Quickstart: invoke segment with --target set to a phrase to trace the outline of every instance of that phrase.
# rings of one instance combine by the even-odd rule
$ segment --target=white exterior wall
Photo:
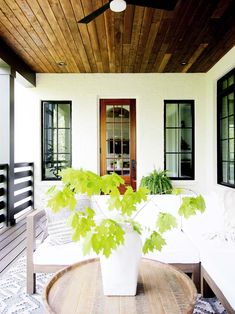
[[[72,100],[72,152],[73,166],[77,168],[81,167],[99,173],[99,98],[136,98],[137,132],[137,177],[138,183],[142,176],[153,170],[164,167],[164,99],[195,99],[195,181],[179,181],[180,185],[192,185],[194,190],[203,191],[208,187],[205,173],[207,169],[204,162],[207,148],[206,132],[207,128],[205,109],[207,105],[206,98],[206,74],[200,74],[37,74],[37,87],[32,89],[26,89],[19,85],[16,86],[16,126],[15,151],[16,161],[35,161],[37,187],[42,186],[48,186],[52,182],[40,182],[41,174],[41,117],[40,106],[41,100]]]
[[[137,182],[154,168],[163,168],[164,164],[164,99],[195,99],[195,181],[174,181],[175,185],[190,185],[195,191],[204,192],[214,189],[221,190],[225,189],[217,184],[216,109],[216,81],[235,66],[235,47],[229,52],[206,74],[37,74],[37,88],[26,88],[16,83],[15,120],[15,156],[16,162],[27,161],[34,161],[36,173],[36,205],[41,193],[40,199],[47,187],[53,183],[41,181],[41,100],[72,100],[72,149],[73,167],[82,167],[99,173],[99,98],[136,98],[137,132]]]
[[[229,51],[211,70],[207,72],[206,76],[207,102],[207,117],[208,115],[207,124],[207,134],[206,138],[208,139],[207,148],[207,154],[205,163],[208,169],[209,176],[208,181],[208,186],[210,190],[215,189],[219,192],[230,189],[230,188],[222,186],[217,184],[217,81],[227,73],[235,67],[235,47]]]

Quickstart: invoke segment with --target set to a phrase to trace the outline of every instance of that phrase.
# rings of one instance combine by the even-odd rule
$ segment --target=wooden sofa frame
[[[36,273],[49,273],[58,271],[69,265],[38,265],[33,263],[33,254],[36,249],[36,238],[43,235],[42,241],[47,237],[46,228],[46,214],[44,210],[35,210],[27,216],[27,293],[32,294],[36,292]],[[182,263],[169,263],[179,269],[183,272],[189,275],[193,281],[199,293],[200,291],[200,263],[190,263],[186,264]]]
[[[27,290],[26,288],[28,294],[32,294],[36,292],[36,273],[50,273],[55,272],[69,265],[38,265],[33,263],[33,254],[36,249],[36,240],[40,235],[42,238],[42,242],[46,238],[47,234],[46,230],[46,224],[47,220],[46,218],[46,214],[44,210],[35,210],[27,216]]]
[[[211,297],[216,296],[220,301],[224,307],[228,314],[235,314],[235,311],[234,311],[224,295],[204,268],[205,267],[201,266],[201,292],[203,297]]]

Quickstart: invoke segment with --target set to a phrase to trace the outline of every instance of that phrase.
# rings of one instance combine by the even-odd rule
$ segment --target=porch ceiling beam
[[[31,84],[36,87],[36,72],[33,71],[21,58],[21,57],[16,54],[0,37],[0,58],[8,64],[11,68],[19,73],[25,79]]]

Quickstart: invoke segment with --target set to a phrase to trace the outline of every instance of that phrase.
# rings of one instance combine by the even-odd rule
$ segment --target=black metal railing
[[[34,204],[34,164],[26,162],[27,163],[16,163],[14,166],[14,183],[12,188],[13,192],[10,194],[10,198],[9,202],[7,219],[10,225],[14,225],[16,221],[16,217],[19,213],[24,212],[33,208]]]
[[[8,201],[8,183],[7,185],[8,179],[8,165],[6,164],[0,164],[0,228],[2,228],[6,222],[7,213]]]

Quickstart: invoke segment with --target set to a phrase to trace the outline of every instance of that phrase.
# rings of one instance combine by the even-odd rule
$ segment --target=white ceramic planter
[[[109,258],[102,256],[100,257],[103,286],[104,295],[113,296],[132,296],[136,295],[137,283],[139,268],[140,259],[142,255],[142,242],[140,237],[137,233],[132,230],[127,230],[125,236],[125,240],[124,245],[120,246],[117,250],[113,252]]]

